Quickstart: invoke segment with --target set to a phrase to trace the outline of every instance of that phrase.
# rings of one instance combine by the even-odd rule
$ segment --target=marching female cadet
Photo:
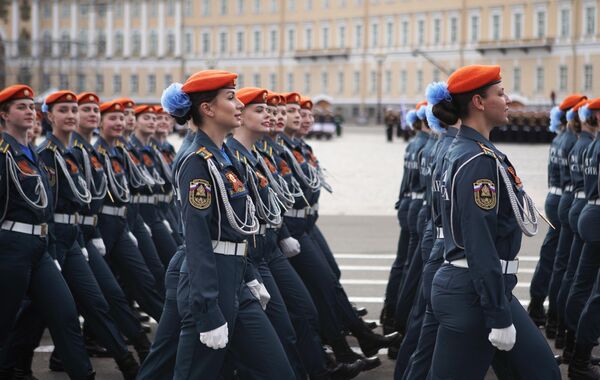
[[[580,102],[588,98],[583,95],[577,94],[567,96],[559,106],[561,112],[560,119],[562,123],[566,125],[565,133],[558,150],[562,194],[559,203],[558,214],[561,225],[558,244],[555,255],[548,293],[549,303],[546,326],[545,330],[546,336],[550,339],[556,338],[555,347],[560,349],[564,347],[565,331],[564,323],[559,327],[557,304],[557,300],[560,287],[566,268],[571,245],[573,237],[573,232],[569,223],[569,211],[574,198],[573,190],[570,173],[570,168],[568,162],[569,153],[577,141],[577,136],[575,132],[572,128],[572,123],[567,123],[566,117],[566,113]]]
[[[106,258],[118,274],[125,287],[131,292],[134,298],[143,310],[156,320],[160,320],[163,303],[163,298],[158,291],[154,276],[149,270],[133,238],[128,226],[126,218],[130,195],[124,156],[120,154],[116,147],[123,132],[125,120],[123,112],[124,106],[117,100],[100,104],[101,119],[100,128],[100,134],[95,145],[108,179],[108,191],[98,217],[98,226],[106,248]]]
[[[552,272],[552,268],[560,234],[560,230],[561,224],[558,215],[558,209],[562,191],[560,179],[560,169],[558,153],[562,141],[566,135],[560,119],[562,112],[558,106],[554,106],[550,113],[550,123],[549,130],[556,134],[551,143],[549,151],[548,172],[548,192],[544,207],[545,213],[548,219],[553,226],[548,229],[547,233],[540,249],[540,257],[531,281],[530,290],[530,302],[528,306],[528,313],[536,325],[540,326],[544,326],[546,322],[546,313],[543,304],[548,295],[548,289]]]
[[[523,187],[513,167],[503,153],[499,152],[489,140],[489,134],[494,127],[508,122],[507,113],[509,100],[501,87],[500,66],[466,66],[454,72],[448,79],[448,89],[443,100],[433,108],[434,115],[444,121],[444,115],[437,108],[461,118],[462,126],[443,164],[443,189],[442,213],[445,242],[445,263],[440,267],[433,280],[431,300],[434,313],[440,324],[431,369],[431,378],[483,379],[498,348],[506,352],[506,358],[519,377],[530,379],[560,379],[560,374],[552,353],[538,329],[532,322],[518,300],[511,293],[516,284],[517,263],[515,259],[520,246],[522,233],[532,236],[537,229],[536,209]]]
[[[586,150],[595,137],[595,128],[579,118],[578,112],[588,101],[584,100],[567,112],[567,120],[573,124],[575,130],[578,135],[578,139],[569,155],[569,164],[574,196],[574,200],[569,211],[569,224],[573,234],[572,242],[567,259],[567,266],[562,279],[557,299],[557,313],[559,322],[559,327],[564,326],[566,333],[563,357],[572,356],[575,338],[575,332],[578,318],[590,292],[595,278],[595,272],[590,276],[591,283],[583,289],[584,298],[578,307],[573,308],[574,304],[571,304],[571,310],[577,309],[577,317],[566,319],[567,302],[578,266],[584,243],[579,233],[578,226],[578,219],[583,208],[587,203],[585,195],[583,166]]]
[[[161,160],[162,155],[151,141],[156,129],[156,114],[153,106],[145,105],[140,105],[135,108],[136,128],[129,141],[132,149],[134,149],[140,162],[155,184],[140,187],[137,194],[133,196],[132,202],[139,204],[139,210],[144,222],[150,228],[152,239],[163,265],[167,266],[177,248],[177,244],[171,234],[172,230],[162,213],[158,207],[158,196],[164,197],[171,191],[171,168]]]
[[[0,195],[2,211],[0,237],[0,244],[3,248],[0,258],[0,289],[3,295],[3,305],[0,309],[0,341],[3,346],[13,325],[23,299],[28,295],[50,329],[58,354],[65,358],[65,368],[72,379],[93,379],[95,376],[84,346],[74,300],[49,251],[48,223],[52,223],[53,203],[45,165],[27,142],[27,131],[35,123],[34,93],[27,85],[14,85],[0,91],[0,118],[4,131],[1,136],[0,149]]]
[[[573,356],[570,360],[568,374],[570,379],[577,380],[600,380],[600,371],[597,366],[590,364],[591,352],[600,336],[600,273],[598,269],[600,262],[600,240],[597,227],[600,223],[600,210],[598,170],[600,166],[600,134],[596,133],[596,137],[586,152],[584,163],[584,185],[587,202],[582,211],[578,223],[579,233],[585,242],[572,292],[577,293],[578,281],[584,282],[589,281],[586,277],[596,275],[591,296],[586,299],[578,297],[586,302],[579,316],[576,334],[576,342]],[[600,121],[600,97],[589,102],[582,116],[591,125],[597,128]]]
[[[50,200],[54,205],[54,226],[56,238],[56,255],[66,281],[70,288],[80,312],[99,343],[108,350],[126,379],[134,379],[139,366],[128,349],[109,312],[109,305],[104,297],[88,263],[89,258],[87,249],[81,246],[83,239],[79,225],[80,221],[78,212],[87,208],[92,200],[80,162],[79,150],[70,149],[71,133],[75,131],[79,120],[77,96],[69,91],[58,91],[47,96],[42,109],[52,127],[52,131],[38,149],[39,156],[49,170],[49,181],[52,188],[53,196]],[[54,364],[51,357],[51,369]],[[41,338],[42,328],[38,337]]]
[[[243,105],[235,96],[235,81],[238,75],[224,71],[209,70],[198,73],[189,78],[185,84],[172,84],[163,94],[161,102],[165,110],[175,117],[180,125],[192,119],[197,134],[188,154],[176,170],[176,185],[182,205],[185,246],[185,260],[182,266],[178,291],[178,305],[182,318],[182,323],[174,379],[219,379],[227,353],[242,378],[259,379],[283,379],[294,378],[294,373],[275,332],[257,300],[246,285],[248,279],[245,275],[247,244],[246,238],[258,231],[259,225],[254,213],[254,206],[248,194],[247,184],[242,181],[241,167],[236,164],[230,151],[224,144],[225,136],[240,124]]]
[[[103,205],[108,189],[108,181],[105,170],[101,163],[102,158],[91,144],[93,131],[97,129],[100,122],[99,99],[95,93],[85,92],[77,96],[80,120],[76,130],[72,133],[71,142],[72,149],[79,150],[86,182],[92,196],[89,206],[80,212],[80,227],[88,254],[90,266],[103,293],[110,306],[110,313],[123,335],[127,337],[137,352],[142,363],[149,352],[150,343],[138,319],[131,308],[121,287],[103,256],[106,254],[106,248],[99,230],[97,227],[98,215]]]

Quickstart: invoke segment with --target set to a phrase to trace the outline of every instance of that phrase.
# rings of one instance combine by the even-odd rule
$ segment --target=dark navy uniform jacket
[[[118,152],[116,147],[111,147],[102,137],[98,137],[94,147],[98,153],[102,164],[107,172],[108,174],[107,166],[110,165],[116,181],[128,188],[126,167],[123,156]],[[117,190],[109,184],[109,189],[104,201],[105,205],[117,207],[124,206],[130,203],[125,203],[118,199],[114,194]]]
[[[189,150],[189,146],[193,143],[196,133],[194,131],[188,130],[182,142],[182,143],[173,160],[173,168],[176,168],[181,160],[182,159],[186,157]]]
[[[483,310],[486,328],[506,328],[512,323],[509,302],[512,290],[518,281],[515,275],[503,275],[499,260],[514,260],[520,248],[522,233],[510,206],[506,185],[512,187],[520,201],[522,197],[520,191],[522,185],[506,156],[497,150],[492,143],[475,130],[467,126],[462,125],[444,161],[443,174],[445,190],[449,197],[443,201],[442,216],[445,240],[445,260],[450,261],[466,258],[471,279]],[[511,175],[510,183],[505,184],[498,173],[496,156]]]
[[[582,191],[584,188],[584,176],[583,169],[584,157],[586,150],[593,139],[593,137],[589,132],[583,131],[579,134],[579,138],[571,150],[569,157],[569,165],[571,178],[571,182],[573,186],[573,191]]]
[[[301,187],[308,204],[301,198],[297,198],[296,202],[294,205],[294,209],[301,209],[314,204],[318,198],[320,193],[320,189],[315,191],[311,189],[305,184],[301,178],[302,173],[296,173],[294,167],[290,161],[290,157],[285,155],[286,162],[291,169],[295,178],[296,178]],[[285,146],[291,151],[299,165],[304,175],[307,175],[309,171],[308,166],[310,163],[303,154],[301,145],[299,139],[292,139],[281,132],[278,139],[281,144]]]
[[[442,197],[446,198],[448,194],[442,194],[441,192],[443,188],[442,186],[443,162],[453,141],[458,132],[458,129],[453,127],[449,127],[444,135],[441,135],[438,146],[438,152],[435,158],[432,170],[432,180],[431,201],[432,219],[434,227],[441,228],[442,226],[441,207]]]
[[[190,157],[180,160],[178,169],[178,187],[181,199],[182,223],[184,230],[186,264],[190,283],[191,312],[196,324],[198,332],[206,332],[222,326],[226,321],[218,306],[219,284],[217,277],[217,264],[212,241],[216,240],[240,243],[248,237],[236,230],[230,225],[226,217],[221,191],[214,182],[209,171],[207,159],[214,160],[225,186],[226,196],[236,214],[242,218],[246,212],[246,197],[249,193],[247,186],[243,179],[242,169],[231,152],[224,143],[222,149],[218,148],[204,132],[199,130],[188,148],[188,152],[197,152]],[[230,256],[232,260],[246,260],[245,256]],[[243,284],[231,284],[238,287]]]
[[[563,131],[564,136],[561,140],[558,150],[559,165],[560,171],[560,186],[563,191],[572,191],[571,185],[572,187],[571,177],[569,171],[570,169],[568,160],[570,152],[577,140],[577,135],[571,129],[567,128],[564,133]]]
[[[438,147],[439,138],[432,132],[429,136],[428,140],[422,151],[419,165],[420,181],[420,185],[423,190],[418,192],[425,192],[424,199],[427,204],[430,204],[431,200],[431,179],[434,160]],[[429,221],[430,215],[429,208],[427,208],[427,218]]]
[[[589,201],[598,199],[599,197],[600,177],[598,176],[598,172],[600,164],[600,132],[596,136],[596,137],[588,147],[584,159],[584,188],[587,200]]]
[[[560,145],[565,137],[566,135],[564,131],[556,135],[553,139],[551,143],[549,151],[548,172],[548,188],[552,187],[561,188],[560,165],[560,159],[558,155]]]
[[[172,190],[171,180],[162,165],[158,154],[161,154],[151,140],[149,145],[143,145],[135,135],[132,135],[130,139],[130,146],[135,150],[136,154],[140,159],[141,164],[147,169],[150,174],[154,174],[159,176],[166,182],[162,185],[157,184],[152,187],[149,194],[166,194]],[[146,190],[141,193],[148,193]]]
[[[421,183],[419,165],[423,150],[429,139],[429,135],[422,131],[418,131],[412,144],[410,144],[410,151],[408,148],[405,157],[408,158],[408,162],[405,161],[405,165],[407,172],[406,176],[407,184],[407,191],[410,192],[422,193],[425,191],[425,187]]]
[[[284,159],[285,155],[282,145],[273,140],[270,136],[265,136],[263,139],[255,144],[258,150],[263,156],[272,174],[276,173],[283,178],[290,187],[291,185],[291,180],[293,177],[293,173],[286,160]]]

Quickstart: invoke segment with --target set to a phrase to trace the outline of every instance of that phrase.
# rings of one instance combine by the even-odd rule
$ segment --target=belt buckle
[[[48,224],[44,223],[40,225],[40,237],[46,237],[48,233]]]

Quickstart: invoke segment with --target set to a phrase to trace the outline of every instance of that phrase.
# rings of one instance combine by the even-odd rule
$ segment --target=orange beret
[[[279,104],[277,105],[283,106],[287,105],[287,100],[285,96],[281,94],[275,94],[279,96]]]
[[[427,101],[422,101],[418,103],[417,103],[415,108],[417,109],[415,110],[419,110],[422,106],[426,106],[427,105]]]
[[[572,108],[572,111],[577,112],[580,108],[588,103],[588,102],[587,98],[582,100],[578,103]]]
[[[588,98],[584,95],[580,94],[571,94],[565,98],[559,106],[560,110],[564,111],[568,110],[576,105],[581,101]]]
[[[500,70],[500,66],[495,65],[491,66],[487,65],[471,65],[460,68],[451,74],[447,81],[448,91],[452,94],[457,94],[466,93],[475,90],[484,86],[493,84],[501,81]]]
[[[189,94],[190,93],[211,91],[223,88],[235,88],[238,75],[227,71],[219,70],[203,70],[192,75],[182,86],[182,91]]]
[[[278,94],[274,93],[270,91],[267,91],[267,104],[270,106],[275,106],[280,105],[281,101],[281,96]]]
[[[103,113],[118,112],[122,112],[124,111],[124,107],[122,103],[121,103],[118,98],[117,100],[113,100],[108,102],[105,102],[100,105],[100,112]]]
[[[154,107],[153,105],[155,113],[157,114],[161,114],[165,113],[164,109],[159,105],[155,105]]]
[[[136,116],[141,114],[144,113],[154,113],[156,112],[154,106],[150,105],[140,105],[134,108],[134,112]]]
[[[588,109],[593,110],[600,110],[600,98],[596,98],[591,100],[590,100],[588,105]]]
[[[289,92],[291,93],[285,93],[281,95],[285,98],[286,104],[300,104],[301,95],[299,93],[293,92]]]
[[[3,103],[9,101],[21,99],[33,99],[34,95],[33,90],[29,86],[25,85],[17,84],[18,85],[13,85],[6,88],[0,91],[0,103]]]
[[[77,100],[78,104],[93,103],[99,105],[100,103],[99,97],[94,93],[90,92],[85,92],[77,95]]]
[[[312,110],[313,107],[313,103],[311,99],[307,97],[301,97],[300,104],[302,109]]]
[[[135,103],[132,99],[128,98],[118,98],[120,99],[115,99],[115,101],[120,103],[123,109],[124,108],[133,108],[135,107]]]
[[[77,101],[77,94],[67,90],[63,90],[52,93],[46,97],[45,102],[46,105],[49,106],[56,103],[74,102],[75,104]]]
[[[267,103],[267,90],[259,88],[253,87],[246,87],[241,89],[236,92],[236,96],[244,105],[248,105],[258,103]]]

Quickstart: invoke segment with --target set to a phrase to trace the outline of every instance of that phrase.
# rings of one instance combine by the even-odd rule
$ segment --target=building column
[[[20,13],[19,4],[18,0],[12,0],[11,9],[11,36],[10,38],[12,41],[10,52],[10,55],[14,56],[18,56],[19,29]]]
[[[146,57],[148,53],[148,18],[147,5],[147,1],[143,0],[141,3],[141,56]]]
[[[165,42],[166,38],[165,33],[165,0],[159,0],[158,5],[158,18],[159,16],[158,23],[159,27],[158,34],[158,56],[163,57],[165,53]]]
[[[72,0],[70,7],[71,24],[70,35],[71,46],[70,47],[71,55],[73,58],[77,57],[78,52],[79,48],[78,27],[78,15],[77,2],[76,0]]]
[[[175,56],[182,56],[182,27],[183,23],[182,16],[182,0],[175,0]]]
[[[59,55],[60,43],[59,44],[60,39],[59,32],[59,5],[58,0],[54,0],[52,4],[52,56],[55,57]]]
[[[96,10],[94,6],[90,6],[89,10],[88,19],[88,57],[92,57],[96,55],[97,49],[97,36],[95,24],[96,16]]]
[[[112,57],[113,53],[113,48],[114,44],[113,42],[114,38],[113,33],[113,24],[114,22],[113,17],[114,15],[113,2],[109,1],[107,4],[107,12],[106,16],[107,18],[105,34],[106,36],[106,57]]]
[[[40,24],[39,11],[39,0],[33,0],[31,6],[32,6],[31,10],[32,40],[32,57],[38,57],[41,51],[40,47],[42,42],[41,40],[39,24]]]
[[[131,41],[131,36],[132,36],[131,32],[130,5],[130,1],[126,0],[124,3],[124,35],[123,33],[124,39],[123,54],[125,57],[129,57],[131,53],[130,51]]]

